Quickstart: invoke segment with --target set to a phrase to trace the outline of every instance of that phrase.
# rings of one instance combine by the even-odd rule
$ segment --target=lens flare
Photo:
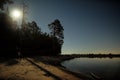
[[[13,10],[11,14],[11,16],[13,19],[17,19],[22,17],[22,12],[19,10]]]

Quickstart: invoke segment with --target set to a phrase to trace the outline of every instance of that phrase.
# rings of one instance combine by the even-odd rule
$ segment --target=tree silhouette
[[[30,35],[31,33],[34,38],[39,36],[41,32],[40,26],[39,28],[37,24],[35,21],[30,22],[32,23],[28,23],[29,31],[30,29]]]
[[[53,20],[55,21],[50,24],[48,24],[49,28],[51,30],[51,34],[54,38],[55,37],[59,39],[59,44],[61,44],[62,45],[64,41],[63,42],[64,36],[63,31],[64,31],[63,27],[58,19],[55,19],[57,20]]]
[[[17,52],[18,53],[19,52],[24,56],[41,55],[59,55],[57,54],[61,53],[61,45],[62,47],[64,37],[63,32],[64,31],[63,27],[58,19],[57,19],[49,25],[49,29],[51,30],[51,34],[45,33],[47,32],[42,32],[40,27],[39,27],[35,21],[29,22],[25,22],[20,26],[18,26],[17,22],[12,20],[8,13],[6,12],[0,12],[0,54],[6,56],[18,56]],[[0,9],[4,11],[4,4],[11,3],[12,3],[11,0],[0,0]]]
[[[6,14],[4,13],[0,13],[0,54],[5,55],[7,56],[8,54],[11,55],[15,55],[16,51],[16,34],[14,30],[12,28],[13,24],[11,23],[13,23],[11,18]]]

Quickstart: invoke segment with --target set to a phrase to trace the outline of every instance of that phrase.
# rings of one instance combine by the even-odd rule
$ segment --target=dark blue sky
[[[64,27],[65,31],[64,32],[65,40],[64,38],[64,43],[63,47],[62,52],[67,54],[78,53],[119,53],[120,55],[120,2],[119,2],[116,0],[26,0],[26,5],[27,3],[29,7],[27,17],[28,21],[32,21],[32,20],[36,21],[39,26],[41,27],[42,31],[47,32],[49,32],[48,27],[47,25],[56,19],[59,19]],[[22,0],[17,0],[15,1],[19,2]]]

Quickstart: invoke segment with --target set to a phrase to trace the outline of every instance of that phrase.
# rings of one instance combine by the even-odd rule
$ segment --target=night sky
[[[56,19],[59,19],[64,27],[64,37],[65,37],[63,46],[62,51],[63,54],[70,54],[77,53],[75,54],[99,53],[107,53],[105,54],[112,53],[116,54],[119,53],[120,55],[120,2],[119,2],[116,0],[25,0],[26,4],[29,6],[27,10],[27,21],[36,21],[39,26],[42,30],[44,32],[50,32],[47,25],[52,22]],[[22,4],[22,0],[14,0],[19,4],[13,6],[18,7],[21,2]]]

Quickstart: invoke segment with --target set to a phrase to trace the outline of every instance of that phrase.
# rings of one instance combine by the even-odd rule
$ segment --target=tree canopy
[[[49,28],[51,30],[51,34],[54,38],[55,37],[59,39],[59,44],[61,44],[62,46],[64,37],[63,32],[64,31],[63,27],[58,19],[55,19],[57,20],[53,20],[55,21],[50,24],[48,24]]]
[[[13,21],[7,13],[0,12],[0,45],[0,54],[4,56],[15,56],[19,55],[16,53],[21,52],[21,54],[25,56],[38,55],[57,55],[61,53],[61,51],[62,45],[64,41],[63,42],[64,37],[63,32],[64,31],[63,27],[60,22],[60,20],[56,19],[52,23],[48,24],[48,26],[52,33],[42,32],[40,27],[39,27],[35,21],[29,22],[25,22],[22,26],[18,26],[17,22]],[[12,3],[11,0],[0,0],[0,9],[4,10],[4,9],[3,5],[7,3]]]

